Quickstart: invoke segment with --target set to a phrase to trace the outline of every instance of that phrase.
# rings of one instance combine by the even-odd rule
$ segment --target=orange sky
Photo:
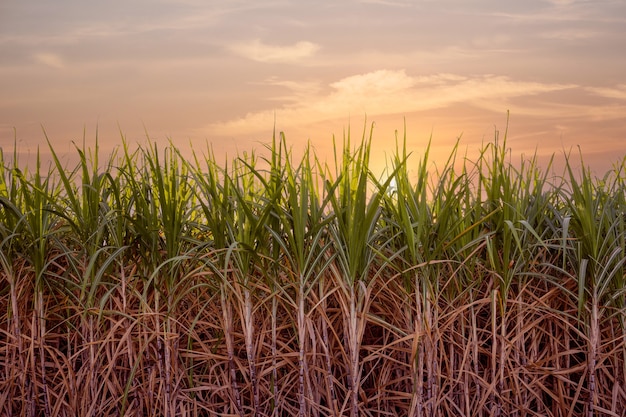
[[[218,156],[258,148],[270,140],[274,123],[296,149],[310,139],[320,155],[330,150],[333,133],[339,137],[349,125],[354,137],[360,138],[365,120],[375,123],[373,147],[379,162],[394,149],[394,130],[402,131],[406,120],[408,148],[419,155],[432,135],[435,156],[447,156],[457,137],[470,153],[506,127],[507,110],[510,114],[508,145],[517,153],[558,154],[581,146],[585,159],[600,175],[626,153],[626,4],[621,0],[529,0],[522,2],[487,0],[365,0],[305,2],[278,0],[244,1],[157,0],[90,2],[76,0],[0,2],[0,145],[6,153],[12,151],[16,132],[19,151],[32,154],[45,143],[42,125],[59,153],[71,150],[71,141],[82,142],[84,129],[88,143],[94,142],[96,127],[103,151],[120,145],[120,129],[130,143],[145,143],[145,130],[154,141],[166,143],[168,138],[185,151],[190,145],[202,151],[209,142]]]

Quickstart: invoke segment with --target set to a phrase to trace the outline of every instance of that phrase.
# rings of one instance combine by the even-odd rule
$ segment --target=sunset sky
[[[256,149],[271,140],[273,128],[284,131],[290,144],[299,148],[310,139],[320,154],[329,151],[334,133],[339,139],[349,126],[353,137],[360,139],[365,122],[375,123],[373,143],[378,159],[392,152],[395,129],[402,136],[405,122],[408,148],[420,154],[431,135],[435,154],[447,155],[460,135],[462,148],[471,151],[494,137],[494,130],[504,131],[510,110],[508,145],[517,153],[548,155],[581,148],[586,162],[602,173],[626,153],[626,3],[622,0],[412,0],[289,1],[125,0],[89,1],[79,0],[0,1],[0,147],[11,152],[16,137],[19,151],[32,154],[45,143],[42,125],[58,152],[70,152],[72,140],[81,144],[84,130],[88,144],[94,142],[97,130],[102,150],[120,146],[120,130],[129,142],[144,144],[146,131],[153,141],[167,143],[168,138],[185,151],[191,146],[203,151],[209,143],[218,156]]]

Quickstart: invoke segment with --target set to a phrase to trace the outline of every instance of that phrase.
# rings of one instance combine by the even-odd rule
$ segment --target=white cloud
[[[50,53],[38,53],[34,55],[34,59],[39,63],[47,66],[52,68],[61,69],[65,68],[65,64],[62,58],[58,55]]]
[[[416,79],[408,76],[404,71],[377,70],[377,71],[347,77],[329,85],[336,90],[337,98],[344,97],[350,99],[357,97],[365,98],[366,96],[396,93],[409,89],[415,85]]]
[[[295,62],[309,57],[315,54],[320,47],[314,43],[306,41],[301,41],[291,45],[272,45],[264,43],[258,39],[256,39],[250,42],[233,44],[230,49],[237,54],[245,58],[260,62]]]
[[[493,100],[506,105],[510,99],[576,87],[571,85],[518,81],[502,76],[488,75],[472,77],[466,77],[453,74],[440,74],[418,77],[408,75],[404,70],[380,70],[346,77],[330,84],[331,92],[324,94],[319,93],[300,100],[288,100],[292,104],[285,105],[281,108],[250,113],[240,118],[211,125],[209,129],[215,132],[229,134],[252,132],[263,126],[271,126],[275,117],[283,127],[290,124],[299,125],[346,117],[352,115],[364,115],[373,116],[415,112],[440,108],[459,103],[465,103],[478,105]]]

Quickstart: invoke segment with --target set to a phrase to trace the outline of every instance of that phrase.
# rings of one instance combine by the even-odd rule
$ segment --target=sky
[[[96,136],[104,154],[122,143],[122,135],[129,144],[145,145],[147,138],[164,146],[170,141],[185,152],[212,149],[218,159],[264,148],[275,132],[285,132],[288,144],[298,150],[310,142],[320,155],[330,155],[334,136],[340,141],[348,131],[355,142],[374,125],[372,147],[378,164],[393,153],[397,137],[406,137],[407,149],[420,156],[430,140],[434,158],[445,158],[460,137],[460,149],[470,154],[508,129],[507,144],[515,155],[537,154],[542,158],[581,150],[586,163],[601,175],[626,154],[626,4],[623,0],[319,0],[315,1],[109,0],[105,2],[78,0],[0,0],[0,145],[6,154],[16,148],[28,158],[40,147],[45,155],[47,136],[57,152],[72,154],[74,143],[93,146]]]

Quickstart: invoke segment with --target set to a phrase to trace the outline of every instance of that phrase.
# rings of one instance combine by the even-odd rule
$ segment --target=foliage
[[[257,416],[510,415],[622,415],[626,407],[626,282],[626,157],[603,176],[595,179],[582,162],[580,173],[566,154],[563,175],[552,175],[552,164],[542,169],[536,156],[513,163],[505,136],[485,145],[475,162],[459,157],[457,143],[444,167],[431,173],[428,149],[416,165],[400,139],[386,179],[380,180],[370,171],[371,134],[353,148],[348,131],[341,146],[335,145],[335,166],[323,165],[310,145],[297,160],[282,134],[267,148],[269,156],[243,155],[220,166],[212,152],[186,160],[173,144],[162,149],[153,142],[132,151],[124,141],[121,154],[113,153],[102,166],[97,148],[76,147],[79,163],[67,170],[53,150],[50,168],[45,172],[38,156],[34,172],[0,155],[0,415],[91,416],[145,415],[150,416],[253,415]]]

